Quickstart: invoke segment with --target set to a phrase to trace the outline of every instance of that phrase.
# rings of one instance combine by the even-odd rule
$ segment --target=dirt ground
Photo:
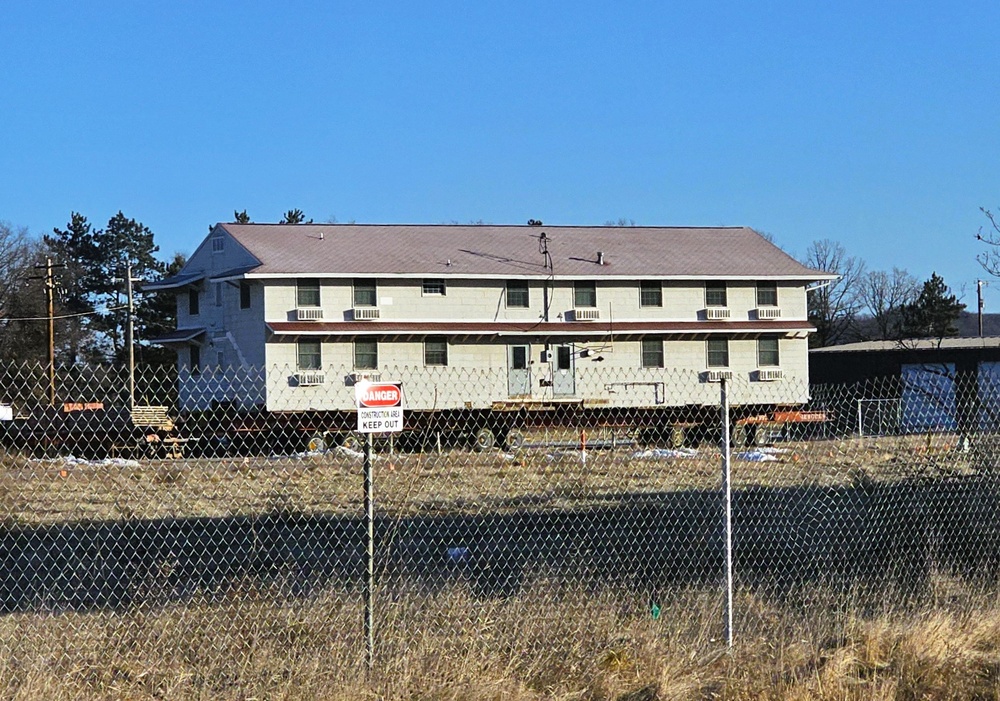
[[[363,454],[341,448],[322,452],[266,457],[83,461],[66,458],[41,460],[10,456],[0,457],[0,520],[7,523],[35,524],[70,521],[249,515],[279,510],[307,513],[359,513],[362,505]],[[521,508],[544,509],[577,508],[681,490],[719,490],[723,466],[718,448],[647,449],[629,444],[582,451],[563,443],[528,447],[512,452],[494,451],[479,453],[457,449],[423,453],[376,452],[374,460],[376,507],[386,514],[473,513]],[[735,490],[753,486],[829,486],[857,484],[859,480],[896,481],[914,478],[970,474],[981,461],[982,449],[969,448],[954,435],[941,435],[865,438],[775,443],[771,446],[733,451],[732,483]]]

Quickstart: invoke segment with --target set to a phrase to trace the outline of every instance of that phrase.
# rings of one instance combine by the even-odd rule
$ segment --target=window
[[[321,306],[320,295],[320,285],[318,279],[303,279],[297,281],[296,292],[296,307],[316,307]]]
[[[304,340],[297,343],[297,368],[300,370],[320,370],[322,367],[321,350],[321,341]]]
[[[707,361],[708,367],[729,367],[729,362],[728,338],[710,338],[707,342]]]
[[[353,307],[373,307],[377,306],[377,288],[375,280],[355,279],[353,283]]]
[[[664,357],[663,342],[661,338],[643,338],[641,342],[641,367],[646,368],[660,368],[664,367]]]
[[[560,370],[569,371],[573,369],[573,359],[571,346],[566,345],[561,345],[556,348],[556,370]]]
[[[250,284],[245,281],[241,281],[239,286],[240,292],[240,309],[249,309],[251,306]]]
[[[640,307],[662,307],[662,285],[660,281],[640,281]]]
[[[377,369],[378,365],[378,344],[376,340],[371,339],[360,339],[355,341],[354,346],[354,367],[357,369]]]
[[[524,280],[508,280],[506,284],[506,306],[509,308],[529,308],[529,291],[528,282]]]
[[[215,306],[222,306],[223,302],[223,287],[224,283],[220,282],[214,283],[214,288]]]
[[[195,289],[191,289],[188,293],[188,311],[190,316],[197,316],[199,313],[199,291]]]
[[[779,365],[779,342],[777,338],[760,338],[757,343],[758,361],[758,366],[762,367]]]
[[[511,369],[527,369],[529,364],[528,355],[528,346],[524,345],[519,345],[511,347]]]
[[[425,366],[448,366],[448,352],[446,339],[442,338],[427,338],[424,344],[424,362]]]
[[[727,306],[727,290],[725,282],[708,281],[705,286],[706,292],[706,306],[716,306],[723,307]]]
[[[422,285],[422,294],[426,296],[444,296],[446,291],[445,281],[442,279],[424,279]]]
[[[777,284],[773,282],[758,282],[756,288],[756,304],[758,307],[769,306],[778,306],[778,301]]]
[[[192,375],[200,375],[201,358],[200,357],[200,347],[192,345],[189,349],[190,367],[190,371]]]
[[[224,250],[224,246],[225,240],[223,236],[219,235],[212,238],[212,253],[222,253]]]
[[[596,289],[596,285],[594,281],[578,281],[574,283],[574,307],[597,307]]]

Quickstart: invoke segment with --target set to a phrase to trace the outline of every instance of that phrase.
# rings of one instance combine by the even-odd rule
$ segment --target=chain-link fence
[[[726,637],[727,563],[732,563],[734,641],[771,627],[759,601],[778,602],[792,618],[821,604],[832,615],[862,615],[963,588],[992,588],[1000,564],[1000,442],[994,413],[1000,386],[982,378],[900,377],[850,386],[809,387],[804,379],[777,372],[746,377],[675,372],[578,369],[571,385],[520,388],[505,369],[389,368],[361,378],[350,368],[303,372],[286,368],[183,371],[141,368],[133,375],[110,368],[7,366],[0,370],[0,681],[5,696],[41,687],[40,696],[158,698],[336,697],[371,683],[387,697],[419,696],[436,682],[460,685],[502,663],[510,677],[534,685],[542,668],[593,646],[596,660],[624,640],[669,644],[684,639],[717,648]],[[364,625],[367,542],[364,481],[366,435],[356,432],[355,384],[373,379],[403,383],[405,431],[373,435],[370,464],[374,488],[371,682]],[[731,533],[727,534],[725,475],[731,488]]]

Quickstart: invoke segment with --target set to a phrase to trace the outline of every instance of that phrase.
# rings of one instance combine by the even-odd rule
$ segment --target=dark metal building
[[[814,385],[814,398],[820,402],[826,401],[835,412],[839,428],[864,434],[944,431],[997,430],[1000,416],[1000,337],[976,337],[863,342],[813,349],[809,355],[810,382]]]

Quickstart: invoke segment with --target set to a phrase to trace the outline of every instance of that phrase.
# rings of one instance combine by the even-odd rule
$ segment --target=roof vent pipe
[[[320,240],[324,240],[324,232],[321,230],[319,233],[319,238]]]
[[[598,265],[605,265],[604,257],[604,253],[602,251],[598,251],[597,254],[597,261]]]

